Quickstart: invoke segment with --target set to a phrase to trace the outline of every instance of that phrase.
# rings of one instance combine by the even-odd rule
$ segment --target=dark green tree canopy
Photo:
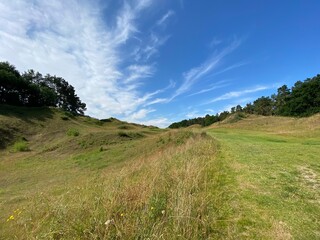
[[[320,74],[312,78],[309,78],[304,81],[297,81],[291,89],[286,85],[281,86],[277,91],[278,92],[270,97],[263,96],[257,99],[252,103],[248,103],[243,108],[239,105],[231,108],[231,113],[227,111],[221,113],[214,116],[207,115],[203,118],[198,118],[185,120],[171,124],[168,128],[176,128],[189,126],[193,124],[199,124],[203,126],[208,126],[215,122],[223,120],[231,114],[244,112],[250,114],[255,114],[267,116],[269,115],[290,116],[300,117],[309,116],[320,112]]]
[[[279,110],[280,114],[286,116],[309,116],[320,112],[320,75],[315,76],[317,77],[307,79],[303,82],[299,81],[293,86],[291,92],[287,96],[282,107]]]
[[[33,70],[29,70],[21,75],[14,66],[7,62],[0,62],[0,103],[5,104],[23,106],[30,106],[34,107],[43,106],[49,106],[58,107],[75,114],[83,114],[86,109],[86,103],[81,102],[80,98],[76,95],[74,87],[61,77],[48,75],[44,76],[40,73]]]
[[[254,114],[263,115],[265,116],[272,115],[273,111],[273,102],[271,98],[270,97],[266,97],[262,96],[254,101],[253,106],[253,112]]]

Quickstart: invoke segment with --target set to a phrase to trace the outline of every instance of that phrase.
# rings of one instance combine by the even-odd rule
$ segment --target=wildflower
[[[124,213],[121,213],[120,216],[123,217],[124,217]]]
[[[151,207],[151,210],[155,209],[153,208],[155,207]]]
[[[163,216],[165,214],[165,210],[163,210],[161,212]]]
[[[14,216],[12,214],[7,220],[7,222],[11,220],[14,220]]]

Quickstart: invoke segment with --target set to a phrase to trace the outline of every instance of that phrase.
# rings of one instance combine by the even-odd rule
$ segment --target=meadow
[[[76,117],[52,108],[29,109],[5,107],[0,110],[0,143],[2,147],[0,151],[0,239],[320,239],[320,233],[320,182],[319,178],[320,168],[320,116],[299,119],[289,118],[250,116],[242,119],[230,119],[206,128],[191,127],[186,129],[170,130],[122,122],[116,119],[99,120],[86,117]]]

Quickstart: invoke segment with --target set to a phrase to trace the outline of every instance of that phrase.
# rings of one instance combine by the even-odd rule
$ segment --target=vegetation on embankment
[[[28,110],[22,108],[6,109],[6,115],[0,115],[0,123],[2,127],[13,131],[12,136],[21,135],[28,141],[29,151],[25,152],[12,151],[13,141],[1,151],[0,164],[0,237],[6,239],[10,238],[25,239],[33,238],[48,239],[105,239],[121,237],[125,239],[146,238],[181,236],[190,239],[195,239],[224,234],[223,230],[216,232],[220,223],[215,220],[223,218],[224,195],[218,192],[220,188],[214,187],[224,180],[220,176],[220,166],[215,159],[217,148],[216,142],[205,134],[191,131],[166,131],[155,128],[125,123],[113,119],[103,122],[85,117],[70,117],[55,109],[33,109],[33,114]],[[77,129],[80,134],[68,134],[70,129]]]
[[[196,124],[203,126],[208,126],[214,123],[224,121],[228,116],[236,114],[239,117],[243,118],[248,114],[252,114],[265,116],[269,116],[273,115],[278,116],[304,117],[313,115],[320,112],[320,74],[312,78],[309,78],[304,81],[297,81],[291,89],[284,85],[277,89],[277,93],[267,97],[263,96],[257,99],[253,103],[249,103],[244,107],[238,105],[231,108],[231,111],[224,111],[215,115],[211,115],[207,114],[205,117],[201,117],[185,120],[173,123],[168,128],[176,128],[187,127]]]
[[[318,220],[320,216],[320,166],[318,157],[320,153],[320,135],[319,126],[315,134],[310,132],[301,126],[299,131],[290,132],[290,128],[285,132],[279,132],[276,125],[270,125],[270,117],[263,120],[268,124],[268,132],[259,130],[261,124],[245,126],[242,122],[242,128],[222,125],[212,128],[207,132],[221,143],[221,152],[220,157],[229,166],[227,174],[234,181],[228,186],[234,198],[229,202],[232,213],[228,224],[229,234],[228,239],[318,239],[320,224]]]
[[[15,67],[15,66],[7,62],[0,62],[0,104],[5,104],[17,106],[34,107],[43,107],[45,106],[58,107],[64,110],[72,113],[76,115],[79,114],[83,115],[86,108],[86,103],[81,102],[80,98],[76,95],[74,87],[68,83],[65,79],[47,74],[44,77],[42,74],[31,69],[21,74]]]
[[[277,117],[249,116],[242,119],[227,119],[206,129],[191,128],[184,130],[166,130],[126,123],[113,119],[101,121],[87,117],[69,115],[62,111],[54,109],[12,108],[8,107],[0,117],[0,128],[12,133],[13,139],[6,143],[0,153],[0,239],[160,239],[319,239],[319,183],[320,166],[318,160],[320,153],[320,116],[300,119]],[[28,151],[13,151],[14,142],[23,140],[28,143]]]

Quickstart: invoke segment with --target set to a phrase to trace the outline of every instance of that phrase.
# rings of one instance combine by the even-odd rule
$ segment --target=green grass
[[[14,152],[25,152],[30,150],[29,145],[28,147],[28,142],[23,140],[18,140],[20,141],[15,142],[12,148]]]
[[[212,196],[210,191],[205,190],[211,186],[208,181],[209,175],[215,168],[214,157],[216,149],[214,141],[209,138],[202,138],[199,133],[179,132],[164,133],[160,136],[153,136],[149,139],[142,139],[111,145],[109,150],[103,151],[96,150],[82,154],[70,159],[50,159],[33,158],[15,164],[11,169],[19,172],[20,179],[16,179],[16,172],[10,172],[9,166],[6,166],[8,172],[6,186],[8,190],[3,196],[6,209],[2,208],[6,214],[3,218],[0,227],[4,236],[19,238],[59,238],[70,239],[115,238],[121,236],[126,239],[145,238],[153,236],[163,236],[167,239],[178,234],[187,238],[202,238],[213,233],[215,215],[210,210],[209,202],[214,202],[219,195]],[[109,220],[114,223],[107,228],[104,223]],[[22,213],[18,215],[13,212],[18,209]],[[6,220],[13,214],[15,220]],[[158,142],[160,138],[165,139],[165,143]],[[27,189],[31,183],[33,188]],[[32,169],[37,171],[27,172]],[[184,144],[180,143],[183,138]]]
[[[320,180],[319,182],[320,166],[318,156],[320,156],[320,148],[314,143],[318,143],[320,136],[312,141],[307,137],[284,136],[271,133],[230,128],[218,128],[210,130],[209,134],[218,140],[221,145],[220,158],[223,158],[230,167],[228,174],[233,180],[228,186],[232,191],[234,195],[229,201],[230,206],[234,206],[231,223],[228,227],[231,233],[230,238],[267,239],[319,239],[320,224],[318,220],[320,216],[319,192]]]
[[[66,133],[68,137],[69,136],[74,136],[75,137],[80,135],[80,132],[76,129],[71,129],[73,128],[69,129],[68,129]]]
[[[122,122],[113,118],[101,121],[87,117],[74,116],[55,109],[29,109],[0,106],[0,130],[8,135],[3,136],[0,154],[0,239],[319,239],[320,219],[319,199],[320,143],[319,118],[315,117],[304,119],[254,117],[250,116],[217,124],[207,129],[166,130]],[[14,144],[24,135],[31,151],[12,151]],[[66,134],[71,128],[81,133],[76,137]]]

